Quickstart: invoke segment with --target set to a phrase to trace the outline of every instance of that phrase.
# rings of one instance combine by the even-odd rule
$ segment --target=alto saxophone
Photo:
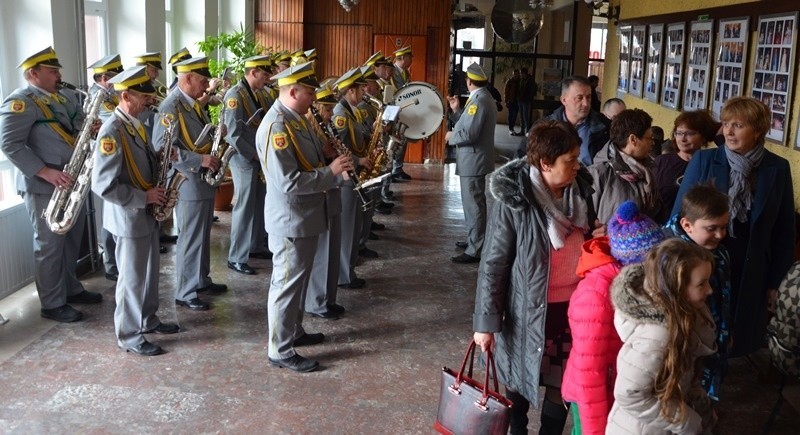
[[[335,134],[330,124],[325,122],[316,107],[312,106],[311,105],[310,110],[323,133],[331,144],[336,152],[338,156],[352,156],[351,152],[339,139]],[[362,189],[362,184],[359,180],[359,178],[354,169],[346,172],[355,185],[354,191],[356,191],[362,203],[362,209],[366,211],[373,202],[366,197]]]
[[[213,187],[219,186],[224,179],[227,167],[231,158],[236,150],[223,140],[222,133],[224,122],[224,117],[226,109],[226,105],[223,101],[218,117],[218,122],[214,134],[210,155],[219,159],[220,163],[218,168],[215,172],[207,168],[202,176],[205,181]]]
[[[378,177],[383,171],[388,159],[386,149],[383,145],[382,140],[383,132],[381,120],[385,106],[382,102],[371,96],[365,94],[362,99],[369,104],[374,106],[377,110],[375,125],[367,149],[366,156],[372,164],[372,169],[363,168],[360,172],[359,177],[364,180],[369,180]]]
[[[101,89],[89,98],[88,105],[89,109],[76,141],[73,153],[69,161],[62,170],[75,181],[70,189],[56,189],[53,193],[49,202],[42,216],[53,233],[62,235],[66,233],[74,226],[76,218],[81,209],[91,185],[91,173],[93,165],[93,155],[95,143],[92,137],[93,124],[98,120],[100,105],[110,96],[106,90]],[[63,82],[59,82],[59,88],[75,89],[74,86],[68,85]]]
[[[178,199],[180,186],[185,180],[185,176],[181,173],[176,171],[172,178],[169,178],[169,172],[171,168],[171,161],[173,146],[173,136],[177,123],[169,119],[169,117],[164,117],[167,127],[164,137],[165,142],[161,152],[156,182],[154,187],[160,187],[165,188],[167,196],[167,200],[164,205],[152,204],[148,206],[147,211],[159,222],[166,220],[170,215]]]

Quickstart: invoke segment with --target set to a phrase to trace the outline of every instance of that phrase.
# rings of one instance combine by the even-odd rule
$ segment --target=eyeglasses
[[[673,135],[677,138],[684,137],[690,137],[694,136],[698,134],[696,131],[675,131]]]

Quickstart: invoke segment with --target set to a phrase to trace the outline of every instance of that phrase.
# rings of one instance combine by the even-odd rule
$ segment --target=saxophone
[[[385,106],[382,102],[369,95],[365,94],[363,98],[364,101],[374,106],[377,110],[375,125],[366,152],[366,156],[372,164],[372,169],[363,168],[359,174],[360,179],[369,180],[378,177],[383,172],[386,165],[389,160],[384,146],[382,142],[383,133],[381,120]]]
[[[161,152],[156,182],[154,187],[161,187],[166,189],[167,199],[165,205],[150,204],[146,210],[159,222],[166,220],[170,215],[178,199],[178,191],[180,186],[185,180],[185,176],[181,173],[176,171],[172,178],[168,178],[171,165],[171,161],[173,146],[173,137],[177,122],[171,121],[168,117],[164,117],[167,127],[164,137],[165,142]]]
[[[74,226],[76,216],[80,213],[91,184],[91,173],[93,165],[93,154],[95,146],[95,142],[92,137],[93,126],[98,119],[98,115],[101,104],[109,97],[108,92],[102,89],[89,98],[88,105],[89,109],[76,141],[73,154],[63,170],[75,181],[70,189],[55,189],[47,206],[42,215],[51,231],[56,234],[62,235],[67,233]],[[62,82],[58,86],[73,89]]]
[[[332,145],[339,156],[352,156],[351,152],[339,139],[334,132],[330,124],[324,121],[317,108],[312,105],[310,110],[315,119],[326,138]],[[366,211],[371,204],[371,200],[366,197],[362,189],[362,184],[354,170],[347,171],[349,178],[354,181],[355,186],[354,190],[356,191],[362,203],[362,209]]]
[[[214,133],[213,142],[210,155],[219,159],[220,164],[217,170],[213,171],[207,168],[202,176],[205,181],[213,187],[219,186],[223,180],[230,160],[236,150],[223,140],[222,133],[224,122],[224,117],[227,105],[223,102],[222,106],[219,112],[217,125]]]

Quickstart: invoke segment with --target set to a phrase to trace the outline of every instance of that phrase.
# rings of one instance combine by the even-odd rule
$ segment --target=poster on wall
[[[680,107],[681,90],[683,79],[683,65],[685,38],[685,23],[674,23],[667,26],[665,53],[664,72],[663,76],[664,80],[663,90],[661,104],[666,107],[674,109]]]
[[[759,99],[771,109],[772,113],[770,128],[767,134],[767,138],[783,144],[788,136],[786,132],[792,88],[795,52],[795,35],[798,12],[793,13],[763,16],[758,18],[756,53],[753,77],[751,85],[752,97]]]
[[[741,18],[723,19],[719,21],[717,36],[717,46],[715,58],[715,70],[714,87],[711,106],[711,112],[715,119],[719,119],[722,107],[729,98],[743,95],[746,69],[745,64],[748,58],[747,53],[749,31],[749,18],[743,17]]]
[[[661,63],[663,52],[664,28],[664,24],[649,25],[648,32],[647,46],[646,77],[644,92],[645,99],[654,103],[658,103],[658,99],[661,86]]]
[[[630,47],[631,27],[620,27],[619,44],[619,75],[617,87],[617,95],[620,97],[628,92],[628,83],[630,71],[629,72],[630,62]]]
[[[630,56],[630,79],[629,94],[636,96],[641,98],[643,93],[643,77],[646,30],[646,26],[632,26]]]
[[[688,53],[688,68],[685,80],[685,87],[683,99],[683,110],[688,111],[706,109],[707,105],[711,70],[710,65],[712,57],[712,39],[713,21],[707,20],[690,23]]]

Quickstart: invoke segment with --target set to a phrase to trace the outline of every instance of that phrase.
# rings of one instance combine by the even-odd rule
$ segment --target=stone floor
[[[170,336],[151,336],[151,340],[163,346],[169,353],[146,359],[117,349],[113,332],[113,285],[98,272],[84,280],[87,289],[104,293],[103,304],[84,307],[85,321],[73,324],[60,324],[40,318],[34,289],[30,286],[0,302],[0,312],[11,321],[0,328],[0,433],[249,433],[292,434],[431,433],[437,406],[441,367],[458,365],[471,332],[471,321],[477,265],[454,265],[448,258],[458,253],[453,242],[463,237],[459,189],[453,166],[408,165],[414,181],[395,184],[399,200],[392,215],[377,218],[388,226],[370,246],[381,254],[378,259],[365,260],[357,269],[368,285],[362,290],[340,290],[338,302],[347,308],[346,316],[336,322],[307,317],[303,323],[309,332],[324,332],[327,340],[321,345],[301,349],[303,355],[320,360],[323,369],[306,375],[267,366],[265,302],[271,263],[265,259],[250,262],[259,274],[247,277],[228,270],[225,265],[230,229],[230,214],[221,211],[212,232],[212,278],[229,286],[227,294],[207,298],[214,306],[208,312],[191,312],[174,306],[174,252],[162,255],[160,316],[162,320],[179,322],[183,332]],[[776,397],[776,386],[759,376],[768,365],[763,354],[752,361],[734,361],[725,402],[720,410],[720,434],[758,434]],[[800,433],[800,415],[785,405],[773,433]],[[533,409],[530,429],[536,431],[539,421]]]

